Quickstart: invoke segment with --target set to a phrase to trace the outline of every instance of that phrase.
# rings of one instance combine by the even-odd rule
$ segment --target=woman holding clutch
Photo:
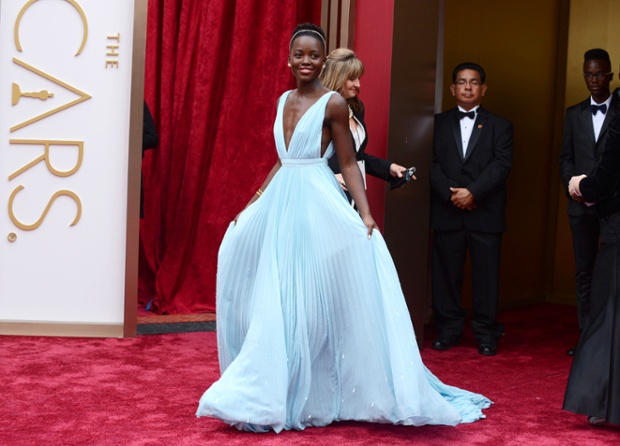
[[[367,130],[364,121],[364,105],[358,96],[360,91],[360,79],[364,72],[364,67],[361,61],[352,50],[345,48],[339,48],[332,51],[327,58],[325,65],[320,77],[321,83],[326,87],[339,93],[347,102],[349,110],[349,124],[356,153],[356,158],[365,183],[366,173],[386,181],[390,181],[407,176],[406,180],[415,179],[413,173],[414,169],[410,169],[389,161],[372,155],[365,152],[368,140]],[[329,166],[336,175],[337,179],[350,201],[354,204],[349,194],[336,157],[330,157]]]

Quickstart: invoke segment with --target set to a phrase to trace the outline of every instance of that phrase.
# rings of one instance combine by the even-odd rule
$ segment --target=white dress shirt
[[[358,153],[363,142],[366,137],[366,133],[364,128],[361,123],[354,115],[353,118],[356,122],[355,130],[350,124],[350,130],[352,134],[355,145],[355,149]],[[367,187],[366,182],[365,161],[360,159],[357,163],[362,175],[363,180],[364,184],[364,189],[368,188]]]
[[[596,115],[592,114],[592,120],[594,129],[594,133],[595,141],[599,141],[598,140],[600,133],[606,114],[600,111],[595,114]],[[600,104],[597,104],[591,96],[591,105],[598,105],[606,104],[608,112],[610,105],[612,97],[610,94],[610,97],[604,102]]]
[[[463,156],[465,156],[470,138],[473,131],[475,120],[468,117],[459,120],[460,124],[462,143]],[[473,111],[477,114],[477,110],[479,105],[468,111]],[[467,111],[458,105],[458,111],[466,112]]]

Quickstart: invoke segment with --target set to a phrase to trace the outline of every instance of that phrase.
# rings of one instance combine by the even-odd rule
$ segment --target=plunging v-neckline
[[[291,91],[289,91],[282,105],[282,114],[281,112],[282,118],[282,135],[284,146],[285,152],[289,154],[290,145],[295,135],[297,127],[311,109],[326,95],[327,95],[333,92],[329,91],[320,96],[311,106],[306,109],[300,118],[297,122],[294,127],[287,145],[287,142],[285,137],[284,124],[284,108],[288,99],[290,96]]]

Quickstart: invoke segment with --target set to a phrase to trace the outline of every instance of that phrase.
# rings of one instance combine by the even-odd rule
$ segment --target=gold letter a
[[[18,65],[65,88],[78,95],[80,97],[73,101],[60,106],[19,124],[10,128],[11,133],[56,113],[69,108],[91,98],[91,96],[57,79],[52,76],[47,74],[28,64],[13,57],[13,62]]]

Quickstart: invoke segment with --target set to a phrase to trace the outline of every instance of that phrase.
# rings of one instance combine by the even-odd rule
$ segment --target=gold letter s
[[[57,191],[51,198],[41,216],[36,222],[30,225],[24,224],[18,220],[13,211],[13,204],[15,197],[24,187],[20,185],[11,193],[8,204],[9,215],[11,220],[15,226],[23,230],[28,230],[26,231],[37,229],[43,222],[53,203],[59,196],[64,195],[71,197],[77,205],[77,214],[70,226],[77,224],[81,217],[82,209],[81,199],[72,191],[64,190]]]

